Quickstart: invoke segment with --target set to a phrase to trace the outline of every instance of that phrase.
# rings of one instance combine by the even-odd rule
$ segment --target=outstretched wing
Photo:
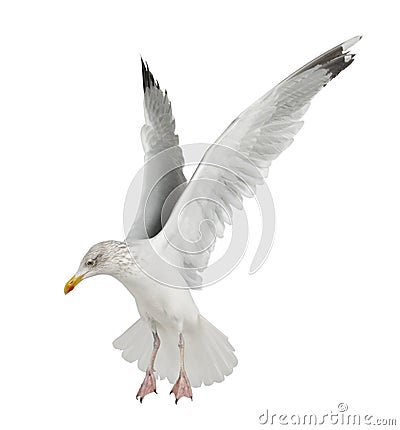
[[[172,113],[171,103],[168,98],[167,91],[163,92],[151,73],[147,64],[141,58],[144,96],[144,107],[145,123],[141,130],[141,138],[144,151],[143,183],[139,206],[136,215],[135,220],[129,233],[128,238],[133,240],[153,237],[160,231],[170,215],[174,205],[185,188],[186,180],[182,170],[184,162],[178,136],[175,132],[175,120]]]
[[[353,62],[354,55],[347,50],[361,38],[356,37],[332,49],[309,63],[291,75],[258,100],[239,116],[207,151],[188,185],[175,206],[168,222],[162,231],[150,241],[154,254],[163,261],[164,267],[158,271],[144,270],[161,281],[167,266],[175,266],[186,286],[195,287],[201,285],[202,279],[200,274],[207,266],[216,238],[223,236],[226,223],[230,222],[233,207],[242,208],[242,196],[253,196],[258,183],[262,183],[268,172],[271,162],[292,143],[294,137],[303,124],[301,120],[313,97],[330,81]],[[180,287],[185,285],[174,285]]]

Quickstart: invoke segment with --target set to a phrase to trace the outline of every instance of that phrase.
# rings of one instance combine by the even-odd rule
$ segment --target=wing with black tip
[[[354,55],[348,51],[361,37],[355,37],[328,51],[305,65],[280,83],[259,99],[236,118],[205,154],[200,164],[174,208],[168,222],[160,233],[151,240],[155,256],[152,261],[152,267],[146,270],[150,273],[155,270],[167,272],[167,266],[179,270],[182,280],[178,287],[196,287],[208,282],[205,276],[210,256],[217,238],[223,237],[226,223],[230,224],[233,208],[242,209],[242,197],[252,197],[258,185],[263,183],[271,164],[291,143],[303,124],[302,118],[314,96],[342,71],[353,62]],[[252,271],[256,270],[257,264],[253,259]],[[154,263],[157,256],[161,263]]]
[[[144,110],[145,122],[141,131],[141,137],[144,153],[143,183],[139,207],[128,238],[133,240],[138,239],[151,238],[157,234],[168,219],[174,205],[185,188],[186,179],[183,173],[184,160],[178,136],[175,132],[175,123],[170,102],[166,91],[162,91],[158,82],[154,77],[147,64],[141,59],[144,96]]]

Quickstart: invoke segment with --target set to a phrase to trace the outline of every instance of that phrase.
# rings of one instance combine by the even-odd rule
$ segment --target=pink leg
[[[154,363],[158,350],[160,346],[160,340],[158,336],[157,332],[153,332],[154,343],[153,344],[153,349],[149,365],[146,371],[146,375],[143,382],[140,387],[136,397],[142,403],[144,397],[148,394],[153,392],[157,393],[156,388],[156,379],[154,373]]]
[[[175,397],[175,404],[177,404],[178,400],[183,397],[187,397],[193,399],[192,391],[190,383],[184,368],[184,341],[182,333],[180,333],[178,346],[180,350],[180,370],[178,378],[171,391],[170,394],[174,393]]]

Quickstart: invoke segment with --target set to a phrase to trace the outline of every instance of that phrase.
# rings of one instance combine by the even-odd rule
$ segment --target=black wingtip
[[[353,63],[355,56],[355,54],[349,53],[343,53],[343,54],[332,60],[328,62],[325,66],[325,67],[330,73],[330,80],[334,79],[337,76],[351,64]]]
[[[363,36],[356,36],[331,49],[318,57],[314,59],[285,79],[289,79],[306,71],[317,66],[327,70],[330,74],[330,81],[334,78],[342,71],[348,67],[354,60],[354,54],[350,53],[349,49],[359,41]]]
[[[330,73],[330,80],[334,79],[340,72],[346,69],[349,65],[353,63],[356,54],[350,52],[350,48],[351,48],[363,37],[360,35],[352,38],[344,42],[340,45],[320,57],[321,59],[322,67],[326,68]]]
[[[161,89],[157,80],[155,80],[153,75],[150,71],[147,62],[144,61],[142,57],[141,58],[142,75],[143,85],[143,90],[145,93],[147,88],[156,87],[157,89]]]

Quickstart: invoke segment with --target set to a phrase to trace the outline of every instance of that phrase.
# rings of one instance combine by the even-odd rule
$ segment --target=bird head
[[[128,248],[124,242],[112,241],[104,241],[106,242],[101,242],[91,247],[83,258],[75,275],[67,282],[64,288],[64,293],[67,294],[73,290],[82,280],[97,275],[110,275],[118,278],[119,274],[127,270],[131,264],[132,260]]]

